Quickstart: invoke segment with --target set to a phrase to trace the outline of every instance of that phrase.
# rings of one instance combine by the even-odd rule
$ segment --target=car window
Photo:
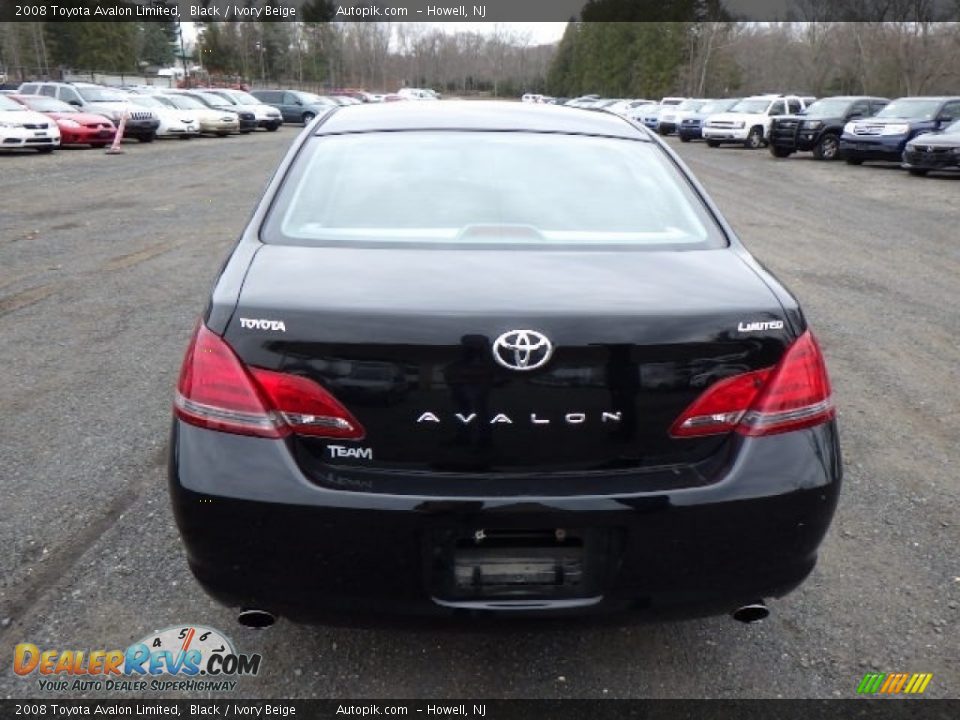
[[[863,117],[871,115],[869,103],[865,101],[857,101],[852,106],[850,112],[851,115],[859,115]]]
[[[940,118],[945,121],[951,121],[960,118],[960,101],[952,101],[946,103],[940,114]]]
[[[803,109],[802,103],[797,99],[792,99],[788,101],[788,112],[791,114],[795,114],[799,112]]]
[[[641,141],[550,133],[430,131],[406,131],[320,137],[309,140],[284,182],[266,228],[266,242],[308,244],[417,243],[663,247],[699,249],[725,246],[725,238],[686,180],[656,144]]]
[[[872,114],[876,114],[880,112],[888,103],[887,101],[871,101],[871,106]]]
[[[37,94],[37,84],[23,84],[20,88],[19,92],[22,94]]]
[[[785,106],[784,101],[780,100],[773,103],[771,106],[768,114],[773,115],[780,115],[785,114]]]
[[[40,94],[47,97],[53,98],[57,98],[57,92],[55,86],[40,86]]]
[[[295,94],[291,93],[284,93],[282,103],[286,105],[296,105],[298,98]]]
[[[80,103],[81,99],[78,93],[71,88],[67,87],[59,87],[59,99],[66,102],[76,101]]]

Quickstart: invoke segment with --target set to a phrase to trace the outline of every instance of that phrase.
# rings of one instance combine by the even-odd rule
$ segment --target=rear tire
[[[907,171],[913,176],[923,177],[927,175],[929,171],[925,169],[911,168]]]
[[[706,140],[706,143],[708,147],[712,148],[716,148],[720,146],[720,142],[715,140]]]
[[[744,142],[744,146],[749,149],[759,149],[763,144],[763,129],[758,126],[752,128]]]
[[[279,126],[274,124],[266,126],[267,131],[270,132],[274,132],[278,130]]]
[[[825,161],[832,161],[837,159],[840,155],[839,144],[839,140],[836,134],[826,133],[816,144],[813,149],[813,155],[815,159]]]
[[[307,112],[303,114],[302,119],[303,123],[305,126],[311,123],[316,116],[314,113]]]
[[[691,138],[687,136],[681,136],[683,135],[679,136],[681,142],[684,143],[689,143],[691,140]]]
[[[779,158],[786,158],[793,154],[793,151],[785,148],[781,148],[770,144],[769,150],[772,156]]]

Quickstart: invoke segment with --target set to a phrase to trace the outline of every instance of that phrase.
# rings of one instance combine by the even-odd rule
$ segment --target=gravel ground
[[[186,341],[221,262],[296,129],[287,126],[278,133],[185,142],[130,143],[121,157],[88,150],[63,150],[51,156],[0,155],[0,352],[2,408],[0,538],[0,697],[38,697],[37,680],[14,677],[9,660],[18,641],[58,649],[123,647],[156,629],[188,622],[223,629],[241,651],[263,653],[262,673],[241,683],[234,697],[562,698],[567,697],[851,697],[866,670],[934,673],[927,696],[960,697],[960,588],[958,454],[960,431],[960,313],[960,177],[913,178],[894,168],[824,164],[800,157],[779,161],[762,152],[673,142],[755,254],[798,294],[828,356],[838,402],[846,468],[845,490],[817,570],[797,592],[771,604],[772,617],[749,627],[723,617],[660,625],[515,627],[505,631],[354,630],[295,626],[282,621],[266,632],[242,628],[197,588],[184,561],[166,497],[164,458],[172,387]]]

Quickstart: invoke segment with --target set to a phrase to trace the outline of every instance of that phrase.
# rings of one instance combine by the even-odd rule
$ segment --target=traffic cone
[[[121,143],[128,112],[128,105],[125,104],[120,122],[118,125],[114,140],[110,147],[106,150],[106,154],[123,154],[124,151],[121,148]]]

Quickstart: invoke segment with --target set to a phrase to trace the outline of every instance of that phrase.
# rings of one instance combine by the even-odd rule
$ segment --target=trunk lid
[[[685,408],[717,379],[776,364],[789,342],[790,328],[750,328],[749,323],[784,322],[784,311],[771,291],[733,250],[631,252],[328,248],[263,245],[253,260],[224,336],[246,364],[310,377],[335,395],[365,428],[366,438],[355,442],[298,437],[291,441],[300,467],[315,477],[333,478],[329,470],[416,474],[481,474],[487,477],[695,466],[718,454],[725,438],[672,439],[668,429]],[[492,347],[497,337],[514,330],[532,330],[548,338],[555,350],[544,367],[521,372],[496,362]],[[518,359],[511,349],[499,349],[508,364]]]

